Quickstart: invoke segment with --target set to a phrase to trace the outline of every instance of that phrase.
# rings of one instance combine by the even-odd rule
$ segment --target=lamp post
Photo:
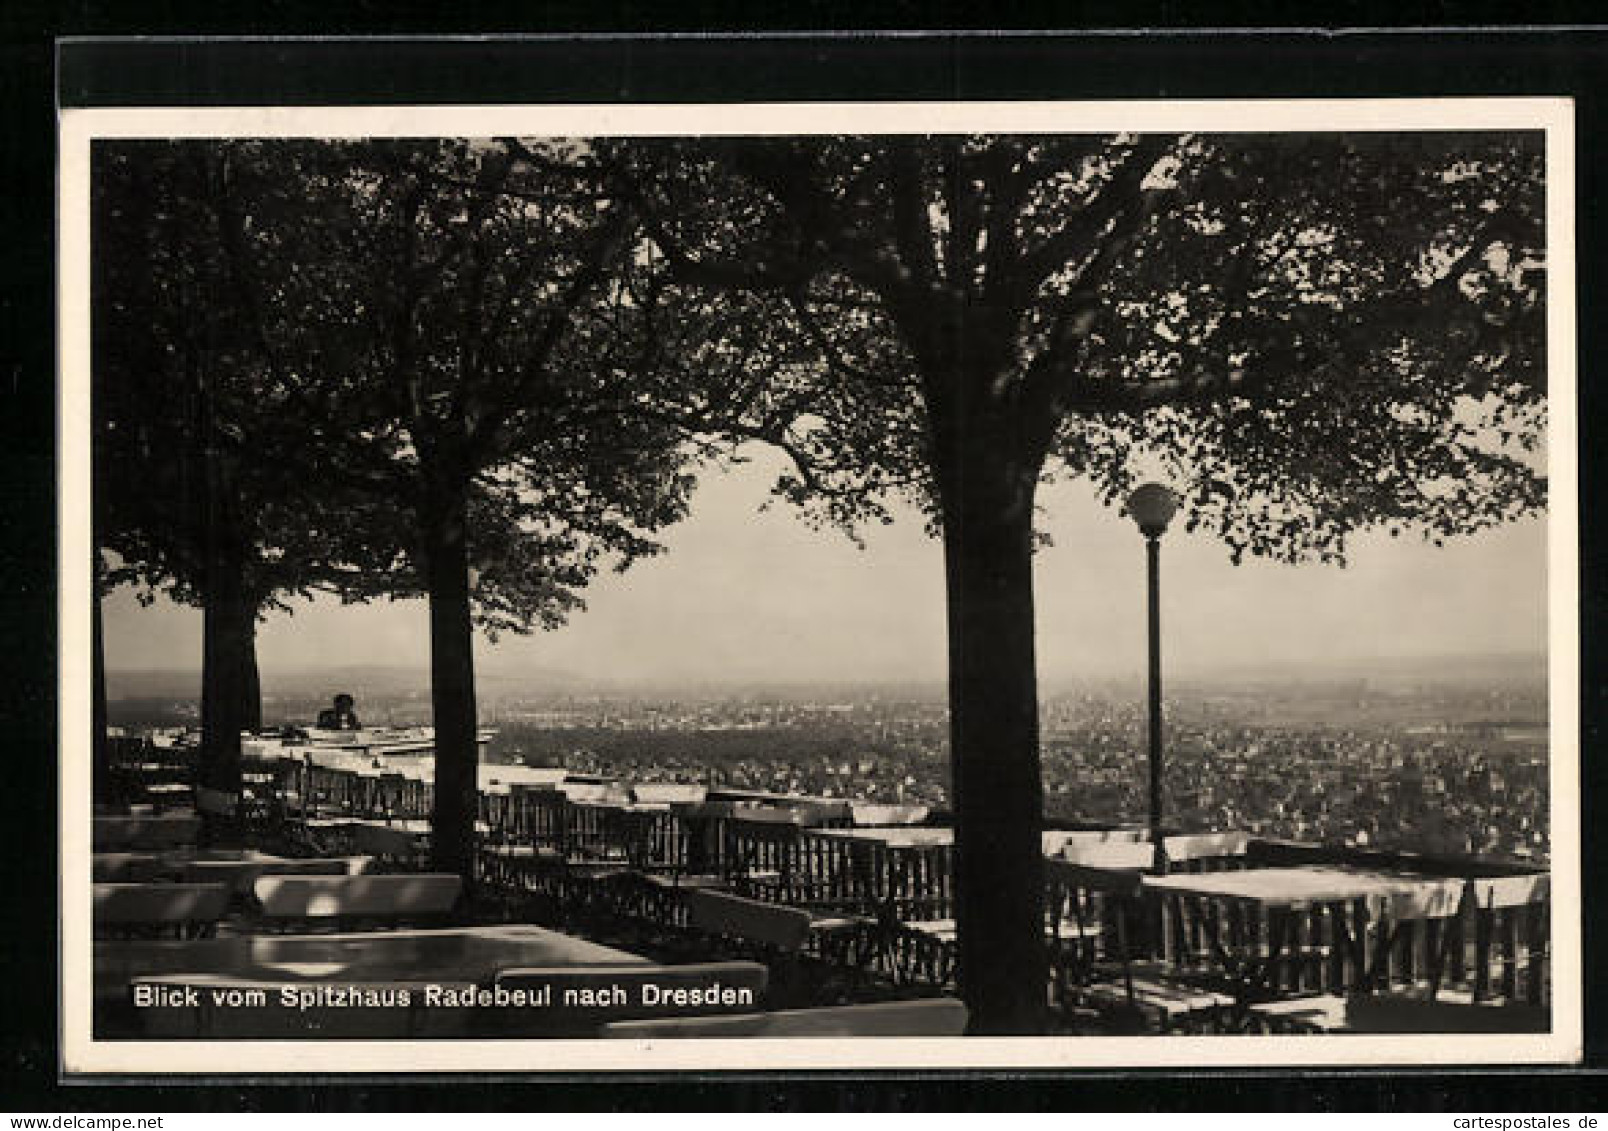
[[[1136,522],[1146,541],[1148,605],[1148,705],[1149,825],[1153,848],[1153,869],[1158,874],[1165,874],[1167,863],[1162,825],[1162,708],[1159,599],[1159,555],[1160,539],[1178,506],[1176,495],[1158,483],[1147,483],[1134,490],[1127,502],[1127,509]]]

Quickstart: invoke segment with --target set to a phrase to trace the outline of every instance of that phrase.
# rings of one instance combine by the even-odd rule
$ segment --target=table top
[[[925,805],[868,803],[850,801],[850,811],[855,826],[868,827],[915,826],[928,817],[931,808]]]
[[[192,811],[169,810],[161,812],[121,814],[94,814],[93,819],[96,828],[115,828],[156,826],[163,827],[199,825],[199,817]]]
[[[1145,840],[1147,835],[1143,829],[1122,829],[1082,830],[1062,830],[1046,829],[1040,834],[1043,851],[1046,856],[1056,856],[1069,847],[1084,847],[1092,845],[1111,843],[1135,843]]]
[[[1467,882],[1463,879],[1325,866],[1306,866],[1142,877],[1144,890],[1252,903],[1267,907],[1297,907],[1359,899],[1390,903],[1393,915],[1436,916],[1450,914],[1457,908]]]
[[[91,859],[96,862],[150,861],[178,865],[200,862],[221,863],[268,863],[286,860],[290,858],[249,849],[215,849],[177,848],[145,851],[94,851]]]
[[[1057,850],[1047,851],[1049,855],[1087,867],[1123,870],[1149,870],[1154,863],[1154,850],[1149,840],[1128,841],[1091,837],[1064,840]],[[1166,857],[1171,861],[1244,856],[1251,837],[1240,832],[1182,834],[1165,837]]]
[[[244,884],[264,873],[318,872],[330,875],[337,870],[350,873],[360,872],[367,866],[369,858],[364,856],[309,858],[288,858],[248,851],[232,852],[225,850],[180,850],[148,852],[96,852],[91,856],[93,878],[98,882],[148,881],[183,878]]]
[[[907,826],[852,828],[825,828],[808,830],[808,835],[852,842],[875,844],[891,849],[910,849],[948,846],[954,844],[954,831],[950,828]]]
[[[1153,850],[1147,842],[1135,842],[1127,831],[1059,832],[1045,836],[1046,855],[1061,857],[1094,866],[1117,868],[1147,869],[1153,864]],[[954,829],[945,827],[903,826],[813,829],[807,835],[850,841],[879,844],[891,849],[909,849],[954,844]],[[1196,834],[1166,838],[1166,843],[1170,859],[1191,859],[1209,855],[1241,855],[1249,838],[1241,833],[1224,834]]]
[[[1050,857],[1088,868],[1136,872],[1150,869],[1154,863],[1154,848],[1149,842],[1104,841],[1088,843],[1073,842],[1062,845],[1059,851],[1047,853]]]
[[[356,832],[360,830],[427,840],[432,834],[432,824],[428,819],[399,818],[388,821],[378,818],[343,816],[306,817],[300,822],[308,828],[335,831]],[[489,823],[477,819],[475,826],[478,833],[484,834],[490,831]]]

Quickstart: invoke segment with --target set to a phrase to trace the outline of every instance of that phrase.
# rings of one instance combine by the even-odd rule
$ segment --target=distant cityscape
[[[1266,837],[1438,854],[1495,856],[1544,864],[1548,859],[1548,737],[1544,669],[1507,666],[1499,670],[1423,675],[1179,683],[1167,700],[1165,807],[1168,822],[1186,831],[1238,829]],[[535,693],[505,679],[481,695],[481,723],[498,730],[486,757],[638,781],[674,781],[946,808],[948,786],[947,709],[942,687],[815,687],[678,690],[563,688]],[[1042,732],[1046,816],[1055,820],[1142,821],[1146,794],[1145,731],[1139,684],[1112,681],[1045,693]],[[431,713],[427,685],[371,675],[339,684],[358,695],[360,716],[370,725],[426,725]],[[109,722],[127,729],[195,724],[198,708],[191,697],[120,694],[114,680]],[[302,685],[264,691],[264,726],[307,723],[328,700],[335,674],[323,673]]]

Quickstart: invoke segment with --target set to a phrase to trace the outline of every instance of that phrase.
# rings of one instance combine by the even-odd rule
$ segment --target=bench
[[[261,876],[254,881],[253,890],[266,924],[369,921],[394,925],[444,919],[452,914],[462,892],[462,879],[455,874],[424,874],[333,876]]]
[[[95,851],[140,850],[171,848],[196,844],[202,821],[193,814],[93,816],[92,846]]]
[[[96,938],[132,938],[169,936],[181,938],[195,938],[210,935],[227,911],[230,892],[228,885],[212,883],[189,884],[154,882],[150,883],[95,883],[93,891],[93,932]]]
[[[156,881],[171,875],[171,864],[164,856],[148,853],[118,852],[97,852],[92,855],[92,881],[98,883],[139,883]]]
[[[738,943],[754,944],[781,953],[793,953],[803,950],[809,938],[813,920],[808,911],[703,888],[685,890],[683,897],[687,911],[687,925],[693,930]]]
[[[184,882],[215,882],[229,885],[233,895],[247,895],[253,891],[256,880],[266,875],[305,875],[338,876],[362,874],[369,864],[369,858],[359,856],[327,858],[271,858],[252,860],[189,860],[175,865],[179,879]]]

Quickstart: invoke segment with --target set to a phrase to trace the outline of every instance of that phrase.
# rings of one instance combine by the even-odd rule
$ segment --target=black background
[[[948,4],[800,5],[785,14],[746,6],[553,3],[508,14],[474,2],[445,9],[390,3],[261,3],[248,12],[180,2],[116,5],[81,2],[0,7],[0,417],[5,475],[0,493],[0,653],[7,661],[7,710],[0,718],[0,1110],[39,1113],[166,1110],[429,1109],[520,1111],[607,1109],[1020,1110],[1380,1109],[1459,1112],[1598,1110],[1608,1061],[1603,975],[1604,845],[1597,821],[1608,787],[1599,749],[1605,701],[1601,644],[1608,558],[1596,520],[1603,471],[1597,433],[1606,400],[1595,371],[1604,354],[1605,164],[1608,142],[1608,30],[1569,28],[1256,32],[1180,28],[1187,15],[1178,4],[999,6],[976,13]],[[54,340],[54,107],[59,76],[62,105],[494,102],[1567,95],[1576,98],[1581,466],[1582,756],[1587,1067],[1563,1070],[1013,1073],[715,1076],[676,1073],[672,1079],[382,1080],[83,1084],[59,1079],[56,1042]],[[75,45],[56,73],[56,36],[426,35],[469,31],[562,33],[545,39],[220,43],[202,41]],[[1396,4],[1389,10],[1329,4],[1323,14],[1332,25],[1479,23],[1478,8]],[[1294,6],[1242,4],[1232,14],[1242,26],[1310,27],[1311,15]],[[567,33],[738,31],[745,37],[578,38]],[[996,28],[990,35],[874,35],[873,28]],[[1010,35],[996,29],[1070,26],[1074,21],[1093,35]],[[1560,23],[1569,7],[1534,5],[1528,18]],[[850,28],[823,36],[753,34]]]

